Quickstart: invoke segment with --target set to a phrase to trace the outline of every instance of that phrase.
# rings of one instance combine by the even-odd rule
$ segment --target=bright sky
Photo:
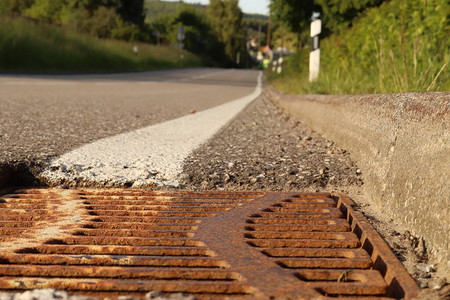
[[[260,14],[267,15],[269,14],[269,10],[268,6],[270,2],[270,0],[239,0],[239,4],[243,12],[248,13],[255,13]],[[209,0],[184,0],[184,2],[189,3],[198,3],[205,4],[203,5],[209,4]],[[165,0],[168,1],[180,1],[178,0]]]

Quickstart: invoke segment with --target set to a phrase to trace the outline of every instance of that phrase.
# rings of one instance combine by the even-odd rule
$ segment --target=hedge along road
[[[258,95],[257,83],[262,78],[257,71],[210,69],[188,69],[124,74],[96,75],[23,76],[1,75],[0,83],[0,165],[26,165],[35,176],[45,176],[49,182],[55,184],[65,182],[82,184],[93,180],[107,186],[124,185],[146,186],[152,182],[176,186],[176,174],[181,167],[179,162],[195,148],[216,132]],[[42,168],[52,161],[52,167],[42,174]],[[123,160],[114,156],[123,155]],[[98,141],[92,145],[86,145]]]

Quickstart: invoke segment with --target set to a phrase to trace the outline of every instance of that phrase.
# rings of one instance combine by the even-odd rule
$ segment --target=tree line
[[[185,4],[175,13],[160,16],[153,21],[146,21],[146,3],[153,0],[0,0],[0,14],[15,17],[21,17],[33,20],[37,22],[43,22],[66,27],[72,30],[101,38],[116,39],[154,43],[176,44],[178,27],[183,26],[185,34],[183,42],[184,48],[203,57],[207,61],[218,63],[223,66],[236,66],[236,58],[240,52],[245,55],[245,48],[246,30],[243,19],[243,14],[238,5],[238,0],[211,0],[206,9],[198,9],[194,6]]]
[[[351,27],[353,23],[361,13],[372,7],[379,7],[383,2],[389,0],[318,0],[271,0],[270,4],[271,14],[276,22],[280,23],[285,26],[291,31],[299,35],[300,38],[305,41],[309,38],[309,27],[311,22],[311,18],[314,12],[320,13],[323,24],[322,37],[325,37],[342,29]]]
[[[143,7],[144,0],[2,0],[0,7],[0,12],[7,15],[25,17],[36,21],[49,23],[56,25],[64,25],[76,31],[88,34],[102,38],[108,38],[130,40],[145,40],[144,20],[145,18]]]

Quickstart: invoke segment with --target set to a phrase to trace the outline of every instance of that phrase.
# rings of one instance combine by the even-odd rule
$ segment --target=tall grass
[[[309,49],[305,49],[296,55],[288,58],[285,72],[281,75],[270,74],[269,78],[276,87],[288,93],[327,93],[331,94],[360,93],[387,93],[433,91],[450,91],[449,63],[450,59],[450,27],[447,13],[450,5],[446,1],[432,0],[393,0],[385,3],[381,7],[371,9],[358,19],[350,29],[344,30],[323,40],[321,44],[321,72],[317,81],[313,83],[308,83],[308,69]]]
[[[52,26],[45,24],[38,24],[22,19],[13,19],[5,17],[0,17],[0,71],[7,72],[108,72],[131,71],[183,67],[201,66],[201,59],[186,51],[169,47],[160,46],[138,43],[132,43],[110,40],[103,40],[76,33],[67,29]],[[138,47],[138,56],[133,51],[134,45]]]

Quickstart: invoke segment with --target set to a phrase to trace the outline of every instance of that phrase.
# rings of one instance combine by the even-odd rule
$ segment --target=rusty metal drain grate
[[[166,192],[131,190],[85,190],[27,189],[0,197],[0,290],[10,292],[44,288],[64,289],[74,294],[115,297],[122,295],[142,297],[149,291],[158,290],[169,294],[181,292],[195,295],[199,298],[264,298],[279,297],[304,299],[337,297],[376,298],[412,298],[418,294],[419,289],[379,236],[360,213],[352,209],[352,200],[342,195],[336,196],[324,193],[311,194],[247,192]]]

